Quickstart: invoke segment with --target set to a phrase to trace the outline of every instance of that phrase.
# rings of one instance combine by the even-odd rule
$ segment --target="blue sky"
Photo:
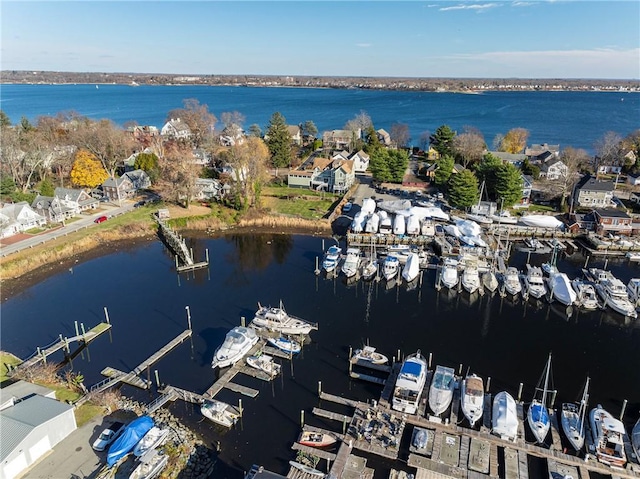
[[[640,1],[617,1],[472,1],[285,1],[108,1],[1,1],[1,68],[5,70],[37,70],[204,74],[244,74],[433,77],[550,78],[597,78],[640,79]]]

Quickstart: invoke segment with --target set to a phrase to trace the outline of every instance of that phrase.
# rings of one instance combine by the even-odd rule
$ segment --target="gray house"
[[[612,181],[599,181],[587,174],[578,184],[575,189],[575,200],[578,206],[583,207],[605,208],[613,205],[613,193],[615,186]]]

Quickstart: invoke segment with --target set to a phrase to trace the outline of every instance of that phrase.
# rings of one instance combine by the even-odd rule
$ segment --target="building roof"
[[[55,393],[52,389],[25,381],[20,380],[7,386],[0,388],[0,404],[3,404],[12,398],[15,398],[19,400],[35,394],[43,396],[50,396]]]
[[[363,160],[365,160],[365,161],[370,159],[370,157],[367,153],[362,150],[358,150],[360,151],[353,153],[349,159],[353,159],[357,156]]]
[[[527,158],[525,154],[518,153],[516,154],[504,152],[496,151],[489,151],[488,153],[500,159],[504,162],[504,161],[511,162],[522,162]]]
[[[301,130],[299,126],[297,125],[287,125],[287,129],[290,136],[293,137],[294,137],[300,134],[301,132]]]
[[[588,175],[579,182],[577,188],[582,191],[613,191],[615,186],[612,181],[600,181]]]
[[[621,210],[613,208],[599,208],[594,210],[597,216],[603,217],[614,218],[618,218],[631,219],[631,217],[625,212]]]

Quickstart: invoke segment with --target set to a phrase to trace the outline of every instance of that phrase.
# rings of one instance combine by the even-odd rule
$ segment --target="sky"
[[[497,78],[573,78],[640,79],[640,1],[501,0],[421,1],[195,1],[59,1],[1,0],[0,68],[4,70],[30,70],[234,75],[363,76]]]

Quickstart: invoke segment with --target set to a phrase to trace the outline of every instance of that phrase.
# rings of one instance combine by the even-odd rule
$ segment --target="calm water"
[[[321,249],[321,238],[281,235],[248,235],[191,241],[198,259],[208,247],[212,261],[210,271],[198,271],[195,277],[175,276],[173,259],[158,241],[79,264],[28,289],[2,303],[1,348],[23,357],[62,334],[72,336],[75,319],[90,327],[103,319],[103,307],[107,305],[113,325],[111,337],[104,336],[93,343],[83,358],[74,359],[74,367],[85,375],[86,385],[101,380],[100,372],[106,365],[129,371],[186,328],[185,305],[190,307],[194,331],[193,340],[185,342],[154,366],[163,382],[198,392],[206,390],[217,377],[209,365],[214,352],[228,330],[239,323],[241,315],[251,319],[257,302],[275,304],[282,298],[288,312],[319,323],[319,330],[292,365],[283,363],[284,376],[269,384],[240,376],[235,381],[262,391],[256,399],[242,398],[246,413],[241,427],[224,433],[205,421],[194,407],[178,401],[169,407],[212,442],[220,440],[222,449],[216,477],[239,477],[255,462],[283,474],[287,469],[287,461],[296,456],[289,448],[299,432],[300,410],[305,409],[307,423],[338,430],[341,426],[312,418],[311,409],[318,405],[317,384],[321,380],[325,391],[362,400],[380,397],[381,387],[348,379],[346,360],[349,346],[359,347],[366,341],[391,357],[399,348],[405,355],[419,349],[433,353],[435,363],[464,368],[492,378],[492,393],[505,389],[516,395],[519,381],[525,382],[524,398],[530,398],[541,375],[549,351],[553,351],[553,383],[559,392],[557,401],[578,399],[587,373],[592,379],[591,404],[601,403],[618,415],[623,398],[629,400],[626,418],[629,423],[637,419],[640,402],[640,322],[625,325],[621,317],[610,312],[576,313],[568,321],[559,306],[486,297],[470,299],[468,295],[434,291],[435,272],[427,272],[421,288],[410,292],[402,288],[386,291],[383,283],[351,286],[314,276],[315,259]],[[560,268],[574,278],[583,264],[584,257],[577,253],[560,261]],[[624,281],[640,274],[637,267],[621,262],[608,265]],[[156,395],[125,386],[123,392],[147,403]],[[235,404],[240,396],[224,390],[219,397]],[[519,252],[510,263],[523,268],[527,256]],[[546,260],[545,256],[532,256],[534,264]]]
[[[640,95],[631,93],[575,92],[487,92],[480,95],[446,93],[355,90],[186,86],[150,86],[100,85],[98,89],[93,85],[1,85],[0,106],[15,124],[23,115],[34,122],[39,116],[56,114],[65,111],[74,111],[95,119],[108,118],[121,125],[132,120],[142,125],[163,126],[169,110],[181,108],[183,99],[196,98],[219,118],[222,112],[238,111],[246,116],[245,127],[255,123],[264,128],[275,111],[280,111],[291,125],[312,119],[320,131],[342,128],[347,121],[363,110],[369,114],[377,128],[390,129],[394,122],[409,124],[412,144],[417,145],[423,131],[433,131],[443,123],[461,132],[464,126],[474,126],[482,132],[489,146],[498,133],[506,133],[510,128],[521,127],[530,130],[530,143],[547,143],[586,149],[592,151],[594,143],[609,130],[625,136],[640,127]]]

